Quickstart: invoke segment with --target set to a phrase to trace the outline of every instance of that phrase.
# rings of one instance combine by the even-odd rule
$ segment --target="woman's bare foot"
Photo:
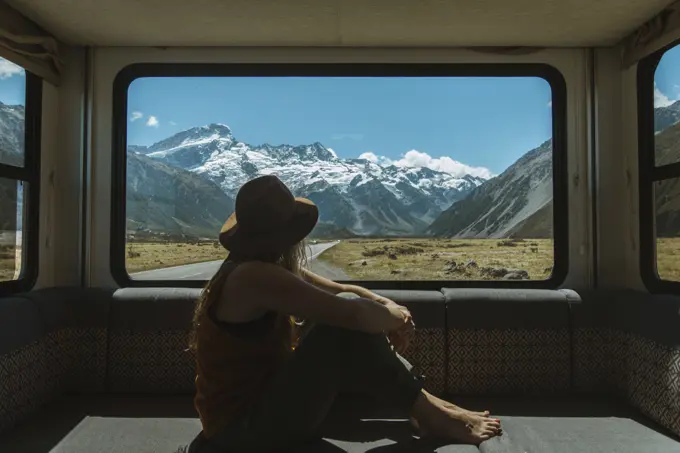
[[[486,440],[502,433],[499,421],[484,415],[475,414],[470,411],[453,409],[442,404],[438,399],[424,392],[419,397],[414,407],[410,423],[425,437],[434,437],[448,439],[477,445]]]
[[[450,408],[448,409],[456,410],[468,413],[474,415],[485,417],[489,417],[490,413],[488,410],[480,412],[474,411],[469,410],[456,405],[452,403],[437,397],[428,393],[430,392],[422,391],[445,407]]]

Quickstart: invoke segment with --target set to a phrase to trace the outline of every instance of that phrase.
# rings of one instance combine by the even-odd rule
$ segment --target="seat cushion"
[[[665,429],[657,425],[630,406],[623,404],[611,399],[594,397],[586,398],[552,398],[540,400],[513,398],[506,398],[458,400],[461,405],[480,410],[488,409],[501,420],[504,431],[504,436],[491,439],[481,444],[480,449],[481,453],[516,453],[539,452],[564,453],[590,452],[633,453],[680,453],[680,441]]]
[[[448,350],[447,393],[458,395],[480,396],[493,395],[552,395],[567,394],[570,390],[571,347],[570,340],[569,301],[571,297],[579,297],[575,293],[552,290],[488,289],[457,288],[441,290],[446,298],[447,336]]]
[[[680,442],[647,421],[631,408],[605,400],[543,398],[539,400],[500,398],[489,399],[469,398],[455,400],[462,406],[478,410],[488,409],[502,420],[505,435],[482,443],[479,448],[468,445],[450,445],[418,439],[411,435],[404,415],[364,399],[342,397],[337,401],[322,429],[324,438],[296,448],[288,453],[392,453],[409,452],[468,453],[567,452],[680,453]],[[93,453],[100,452],[173,453],[189,443],[200,430],[200,423],[196,417],[190,396],[81,396],[59,399],[0,440],[0,450],[16,453]]]

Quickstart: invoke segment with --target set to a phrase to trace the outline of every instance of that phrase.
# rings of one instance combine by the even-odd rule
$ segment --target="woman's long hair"
[[[195,352],[197,348],[197,330],[200,324],[200,320],[203,314],[216,298],[219,298],[229,273],[230,266],[226,264],[230,261],[242,261],[255,260],[274,263],[281,266],[296,275],[301,276],[301,270],[306,264],[307,259],[305,242],[301,241],[280,254],[267,256],[268,255],[252,256],[232,256],[232,254],[224,261],[220,268],[205,286],[197,302],[195,307],[189,341],[189,349]],[[296,328],[302,325],[301,321],[291,315],[290,322],[293,329],[291,341],[294,346],[297,342],[297,337]]]

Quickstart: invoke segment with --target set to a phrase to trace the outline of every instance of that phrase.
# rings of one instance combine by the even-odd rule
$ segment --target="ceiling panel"
[[[296,0],[49,0],[9,0],[10,4],[61,39],[72,44],[110,46],[430,46],[524,45],[529,46],[579,46],[612,45],[669,4],[669,0]]]

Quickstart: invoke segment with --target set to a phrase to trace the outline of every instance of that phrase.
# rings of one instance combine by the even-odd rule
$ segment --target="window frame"
[[[442,281],[384,280],[373,281],[363,280],[343,281],[339,283],[354,283],[370,289],[438,290],[443,287],[516,288],[534,288],[551,289],[559,287],[567,277],[569,266],[567,131],[567,96],[565,79],[558,69],[546,63],[242,63],[135,63],[122,68],[117,74],[113,83],[112,118],[112,157],[110,251],[110,271],[115,281],[122,287],[203,287],[207,281],[197,280],[133,280],[127,272],[125,265],[126,227],[127,114],[128,88],[135,79],[146,77],[266,77],[296,76],[343,77],[396,77],[540,77],[550,85],[552,93],[553,187],[553,232],[554,258],[552,275],[547,280],[507,281],[446,280]]]
[[[680,161],[662,166],[656,166],[654,122],[654,80],[657,67],[666,52],[680,44],[680,39],[643,58],[638,64],[637,73],[638,146],[638,172],[639,182],[638,186],[639,204],[640,275],[644,284],[649,291],[655,293],[680,293],[680,281],[664,280],[658,275],[656,236],[656,221],[653,185],[657,182],[680,177]]]
[[[23,208],[25,213],[22,222],[22,267],[18,280],[0,281],[0,297],[16,293],[30,290],[37,280],[39,265],[39,234],[40,168],[42,98],[43,80],[25,69],[26,85],[25,99],[24,150],[24,167],[18,167],[0,163],[0,178],[21,181],[28,183],[28,189],[24,194]]]

